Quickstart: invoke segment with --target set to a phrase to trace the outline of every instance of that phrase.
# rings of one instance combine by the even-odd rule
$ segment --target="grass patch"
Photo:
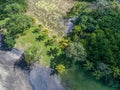
[[[6,22],[10,19],[8,18],[7,18],[3,20],[0,20],[0,26],[2,26],[6,24]]]
[[[15,47],[21,49],[21,50],[24,49],[28,49],[25,51],[29,50],[30,47],[34,47],[35,49],[39,50],[40,54],[41,57],[39,61],[40,63],[41,64],[45,66],[50,66],[50,61],[52,57],[53,59],[53,56],[52,55],[48,55],[48,53],[51,49],[52,48],[57,48],[59,49],[57,53],[60,54],[61,52],[60,48],[57,47],[60,47],[57,45],[59,44],[54,41],[52,45],[45,45],[48,40],[52,39],[52,37],[48,37],[47,34],[46,36],[44,32],[40,30],[41,31],[37,31],[37,33],[34,33],[34,30],[36,30],[36,27],[32,27],[30,30],[26,30],[22,35],[18,35],[18,38],[16,39],[16,43]],[[43,36],[45,37],[43,38],[41,39],[43,40],[37,40],[42,38],[40,37]]]

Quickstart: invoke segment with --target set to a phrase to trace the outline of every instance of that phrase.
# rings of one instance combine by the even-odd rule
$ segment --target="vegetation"
[[[57,42],[53,41],[52,41],[52,45],[50,41],[54,39],[52,37],[48,37],[44,32],[44,28],[40,28],[35,26],[31,28],[29,30],[25,30],[24,33],[25,34],[21,36],[21,34],[18,35],[18,38],[15,39],[16,42],[15,47],[21,49],[27,48],[26,49],[25,55],[27,62],[32,64],[37,61],[38,63],[39,61],[41,65],[50,66],[51,58],[52,60],[53,56],[57,54],[58,56],[61,52],[61,51]],[[40,38],[40,41],[35,38],[38,38],[40,36],[44,36],[44,39],[41,40]],[[34,33],[34,30],[36,30],[36,27],[39,31],[36,33]],[[47,46],[46,44],[47,42]]]
[[[99,8],[97,8],[98,3],[96,4],[96,8],[93,10],[86,12],[86,8],[85,10],[85,11],[79,13],[75,21],[74,22],[74,30],[69,36],[70,41],[75,44],[77,40],[77,44],[81,43],[84,47],[87,54],[87,56],[85,60],[84,61],[80,61],[74,66],[84,66],[86,70],[90,71],[95,78],[100,80],[104,82],[104,83],[115,87],[119,87],[119,78],[120,74],[119,72],[120,68],[119,63],[119,48],[120,50],[119,44],[120,38],[119,40],[120,29],[119,25],[120,21],[120,9],[118,8],[119,6],[114,7],[116,6],[111,5],[112,2],[109,2],[107,7],[103,5],[103,6]],[[80,47],[77,47],[78,49],[77,54],[73,53],[73,52],[77,50],[75,49],[70,50],[69,48],[66,52],[70,52],[69,51],[74,54],[76,54],[73,56],[69,55],[74,60],[76,60],[75,57],[75,55],[82,56],[83,55],[79,55],[78,53],[80,50],[84,51],[84,49],[80,49]],[[78,9],[73,11],[79,11],[79,9],[77,4],[77,6],[73,9]],[[68,56],[68,55],[67,53],[66,56]],[[87,8],[89,7],[85,7]],[[70,12],[72,13],[74,12]],[[71,15],[73,14],[69,14]],[[72,47],[73,49],[73,46]]]
[[[4,42],[8,48],[10,48],[14,47],[16,35],[23,32],[23,31],[29,29],[32,25],[33,27],[33,19],[30,17],[24,14],[25,11],[27,6],[26,1],[27,0],[21,0],[23,1],[17,0],[8,0],[10,1],[6,0],[2,0],[1,2],[0,0],[0,10],[1,14],[0,15],[0,20],[4,20],[4,23],[0,25],[2,26],[2,27],[6,29],[7,30],[3,30],[3,32],[5,35],[6,36]]]
[[[61,76],[62,80],[63,80],[63,84],[67,89],[68,90],[116,90],[116,89],[109,87],[108,87],[105,85],[95,80],[91,74],[86,71],[82,68],[79,68],[79,70],[77,69],[78,70],[74,69],[70,70],[72,69],[66,69],[68,70],[64,72]]]
[[[65,66],[61,64],[59,64],[56,68],[56,69],[58,72],[59,73],[63,73],[65,70]]]
[[[40,62],[41,65],[49,66],[57,71],[61,76],[64,82],[64,84],[68,90],[97,90],[109,90],[120,89],[120,77],[120,40],[120,6],[116,0],[98,0],[100,1],[92,0],[84,0],[84,2],[79,0],[74,4],[74,2],[69,0],[65,0],[63,5],[61,5],[61,1],[57,7],[58,2],[51,0],[39,0],[33,1],[34,6],[28,8],[28,11],[26,15],[27,8],[27,4],[26,0],[0,0],[0,28],[5,36],[4,42],[9,49],[13,48],[13,47],[25,50],[25,59],[31,66],[35,62]],[[74,25],[73,31],[69,33],[65,36],[60,33],[64,33],[65,26],[59,22],[63,16],[68,18],[76,18],[72,21]],[[110,88],[103,85],[103,83],[116,88]],[[95,81],[100,79],[101,83],[97,81]],[[35,18],[33,18],[27,15],[28,14]],[[35,21],[37,17],[39,21]],[[38,24],[40,20],[42,24]],[[68,11],[72,7],[69,13]],[[34,13],[34,15],[32,14],[30,12]],[[68,12],[66,16],[64,15]],[[54,29],[54,34],[52,33]],[[91,77],[86,77],[89,75]]]

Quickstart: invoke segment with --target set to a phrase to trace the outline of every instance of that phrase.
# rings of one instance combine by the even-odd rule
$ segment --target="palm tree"
[[[93,67],[93,63],[92,63],[88,61],[86,61],[86,63],[84,65],[87,70],[91,70]]]
[[[54,40],[52,39],[48,40],[45,42],[46,47],[47,46],[51,46],[53,44]]]
[[[37,41],[41,41],[45,39],[45,36],[43,35],[39,35],[36,39]]]
[[[113,67],[112,69],[113,71],[113,75],[115,79],[117,77],[120,76],[120,69],[117,67]]]
[[[98,71],[93,72],[93,76],[95,76],[98,81],[103,75],[103,72],[102,72],[98,70]]]
[[[50,50],[46,53],[50,56],[54,56],[58,54],[57,53],[59,52],[59,49],[57,48],[50,48]]]

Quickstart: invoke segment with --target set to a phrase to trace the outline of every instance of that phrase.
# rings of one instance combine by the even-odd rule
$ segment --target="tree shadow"
[[[58,75],[58,71],[56,69],[52,69],[50,73],[50,76]]]
[[[21,68],[19,69],[24,70],[30,72],[31,70],[31,65],[29,64],[25,61],[25,58],[24,53],[19,60],[15,61],[14,66],[14,72],[16,68]]]
[[[65,54],[61,54],[59,55],[55,55],[54,58],[51,59],[50,66],[51,68],[55,69],[57,65],[62,64],[67,68],[65,69],[70,68],[72,67],[72,63],[73,63],[71,59],[69,58],[70,59],[66,58],[66,55]]]
[[[53,39],[49,39],[51,40],[48,40],[45,42],[45,46],[52,46],[54,42],[54,40]]]
[[[39,33],[40,29],[39,28],[35,28],[32,32],[33,33]]]
[[[11,50],[12,49],[8,49],[7,45],[4,43],[5,37],[5,35],[1,34],[0,35],[0,50],[5,51]]]
[[[42,41],[46,38],[45,37],[44,35],[40,35],[35,39],[38,41]]]
[[[50,48],[50,49],[47,53],[47,55],[52,56],[56,56],[59,51],[59,49],[57,48]]]

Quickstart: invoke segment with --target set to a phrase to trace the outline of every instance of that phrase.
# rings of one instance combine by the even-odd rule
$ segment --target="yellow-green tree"
[[[62,64],[60,64],[56,66],[56,70],[59,71],[57,72],[61,74],[62,73],[65,71],[65,66]]]
[[[68,40],[64,39],[61,39],[59,42],[59,44],[60,48],[64,49],[65,48],[68,46]]]

